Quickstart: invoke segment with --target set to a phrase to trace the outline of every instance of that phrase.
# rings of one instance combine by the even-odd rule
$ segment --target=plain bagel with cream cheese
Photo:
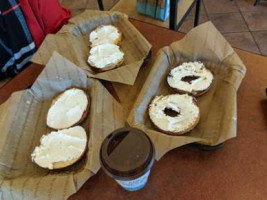
[[[35,148],[31,155],[33,161],[42,168],[46,168],[51,170],[55,169],[59,169],[67,167],[75,163],[82,157],[86,150],[87,146],[87,136],[85,131],[83,127],[80,126],[76,126],[71,128],[62,130],[54,131],[46,135],[43,135],[40,140],[40,146],[35,147]]]
[[[82,122],[86,117],[87,116],[90,104],[90,99],[83,89],[75,88],[71,88],[69,89],[64,91],[54,98],[48,111],[47,118],[47,123],[48,127],[55,129],[63,129],[71,127],[76,125]]]
[[[110,44],[106,43],[108,44],[103,44],[95,46],[92,49],[91,47],[90,54],[88,60],[89,65],[93,68],[98,71],[107,71],[115,68],[119,66],[123,63],[124,59],[124,53],[120,50],[119,46],[112,44]]]
[[[167,78],[167,82],[170,87],[176,91],[180,93],[186,93],[190,94],[194,96],[199,96],[207,92],[211,85],[213,81],[213,75],[210,70],[207,69],[202,62],[185,62],[180,65],[172,69],[169,74]]]
[[[107,44],[107,43],[116,45],[120,43],[122,39],[122,34],[120,30],[116,27],[112,25],[102,25],[98,27],[93,31],[91,32],[89,36],[89,40],[91,44],[91,48],[92,47],[103,44]]]
[[[161,96],[156,96],[152,101],[149,106],[149,115],[151,120],[156,127],[163,132],[172,135],[180,135],[190,131],[198,124],[200,117],[200,111],[195,101],[194,97],[190,96],[187,94],[179,95],[181,94],[171,94],[173,95]]]

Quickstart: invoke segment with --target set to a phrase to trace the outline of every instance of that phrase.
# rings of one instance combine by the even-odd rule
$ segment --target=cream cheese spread
[[[89,41],[90,41],[92,45],[91,45],[92,47],[95,46],[102,44],[110,43],[111,44],[117,44],[117,42],[121,36],[121,34],[115,26],[109,25],[102,25],[95,30],[90,33],[89,37]]]
[[[91,48],[90,53],[88,60],[88,63],[92,66],[98,68],[104,68],[111,65],[116,65],[123,60],[124,54],[124,53],[120,51],[119,46],[112,44],[102,44]]]
[[[199,62],[186,62],[188,63],[184,63],[173,69],[171,71],[168,76],[167,81],[170,86],[170,87],[187,92],[195,92],[204,91],[209,88],[213,80],[213,76],[211,72],[204,67],[203,63]],[[195,77],[193,81],[187,82],[182,79],[186,77]]]
[[[60,162],[65,162],[75,160],[79,158],[83,153],[85,151],[87,142],[87,138],[85,130],[80,126],[76,126],[65,130],[54,131],[47,135],[43,135],[40,141],[40,146],[36,147],[31,155],[33,161],[41,167],[45,168],[52,169],[54,164]]]
[[[194,126],[199,117],[200,112],[198,107],[195,103],[193,97],[186,94],[183,95],[175,94],[174,95],[158,96],[154,98],[150,105],[149,111],[149,115],[153,123],[159,128],[164,131],[177,133],[182,132],[189,129]],[[166,108],[175,111],[178,115],[173,117],[168,115],[164,112]]]
[[[47,125],[52,128],[57,129],[62,129],[67,128],[72,126],[81,120],[82,117],[87,108],[89,102],[87,97],[84,91],[80,89],[76,88],[72,88],[72,89],[67,90],[63,93],[62,93],[60,97],[56,99],[52,106],[50,108],[47,115]]]

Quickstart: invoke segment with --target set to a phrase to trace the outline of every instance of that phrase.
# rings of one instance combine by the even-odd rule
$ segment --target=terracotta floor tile
[[[105,10],[109,10],[120,0],[103,0],[103,2]],[[93,0],[95,1],[97,0]]]
[[[88,0],[63,0],[61,3],[62,6],[73,10],[76,9],[82,9],[86,8],[86,6],[88,2]]]
[[[260,4],[256,6],[254,6],[254,4],[255,0],[236,0],[238,6],[242,12],[267,12],[267,1],[264,1],[262,0]],[[266,15],[267,17],[267,14]]]
[[[73,14],[74,16],[82,12],[86,9],[94,9],[98,10],[99,9],[97,0],[61,0],[61,5],[64,7],[71,9],[73,12]],[[106,10],[110,10],[113,5],[120,0],[101,0],[103,1],[104,9]]]
[[[208,14],[225,13],[227,13],[238,12],[239,10],[236,4],[236,2],[228,0],[203,0],[203,2],[205,6],[206,10]]]
[[[241,32],[248,31],[248,30],[247,26],[240,13],[239,12],[237,13],[219,14],[215,14],[209,15],[209,18],[222,33],[235,32]]]
[[[185,20],[181,27],[180,27],[178,31],[181,32],[186,33],[190,31],[194,26],[194,16],[188,16]],[[207,16],[200,16],[199,23],[200,24],[207,22],[208,20]]]
[[[253,31],[267,31],[267,11],[266,13],[256,12],[244,12],[242,13],[247,23],[250,30]]]
[[[205,8],[204,5],[203,1],[202,1],[200,9],[200,16],[204,16],[202,15],[207,16],[207,13]],[[189,15],[193,15],[194,17],[196,9],[195,7],[195,5]]]
[[[258,32],[252,32],[253,35],[259,47],[262,54],[266,56],[267,56],[267,31],[262,31]]]
[[[96,0],[87,0],[86,8],[89,9],[99,9],[98,5],[98,1]],[[106,0],[102,0],[104,7],[107,3],[107,1]]]
[[[229,43],[234,47],[254,53],[260,54],[259,48],[257,46],[253,38],[251,33],[249,32],[243,32],[241,33],[228,33],[224,34],[224,36]]]

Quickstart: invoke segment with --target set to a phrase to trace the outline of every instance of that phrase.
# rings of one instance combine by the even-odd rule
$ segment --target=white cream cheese
[[[187,62],[189,63],[184,63],[176,68],[172,69],[168,76],[167,81],[170,86],[171,87],[180,90],[188,92],[192,92],[205,91],[211,84],[213,80],[213,76],[211,72],[204,67],[203,63],[199,62]],[[196,79],[191,81],[190,83],[182,80],[185,77],[199,77]]]
[[[155,97],[151,103],[150,106],[149,111],[149,115],[154,124],[160,128],[161,130],[169,132],[175,132],[177,133],[182,132],[190,128],[195,125],[196,121],[199,117],[200,112],[198,107],[194,102],[193,97],[190,96],[186,94],[183,95],[175,94],[174,95],[160,96]],[[164,111],[167,108],[171,109],[179,113],[177,116],[173,117],[166,115]]]
[[[116,27],[111,25],[105,25],[98,27],[98,28],[90,33],[89,37],[89,41],[90,41],[92,45],[91,45],[92,47],[95,46],[102,44],[110,43],[111,44],[115,44],[117,40],[118,41],[121,36],[121,35]]]
[[[83,90],[75,88],[71,88],[73,89],[66,90],[54,103],[50,108],[47,115],[47,125],[52,128],[57,129],[62,129],[70,127],[77,123],[82,117],[87,108],[89,102],[87,97]]]
[[[88,63],[92,66],[98,68],[104,68],[111,65],[115,65],[122,61],[124,56],[124,53],[120,51],[119,46],[112,44],[102,44],[91,48],[90,53],[88,60]]]
[[[82,155],[86,148],[87,140],[87,136],[85,130],[80,126],[75,126],[75,127],[63,130],[54,131],[47,135],[43,135],[40,141],[40,146],[36,147],[31,155],[33,161],[41,167],[45,168],[52,169],[54,164],[60,162],[65,162],[75,160],[79,158]]]

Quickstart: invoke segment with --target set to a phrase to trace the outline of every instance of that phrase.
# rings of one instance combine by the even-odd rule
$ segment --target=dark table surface
[[[227,141],[224,147],[218,150],[212,151],[203,151],[190,145],[178,148],[170,152],[154,165],[148,183],[144,189],[137,192],[126,192],[101,170],[94,176],[86,182],[79,192],[73,195],[70,199],[83,199],[120,200],[142,199],[155,200],[159,199],[200,200],[267,200],[267,102],[265,92],[265,88],[267,85],[267,58],[262,56],[236,49],[238,54],[245,64],[247,68],[247,74],[238,92],[238,137]],[[152,52],[152,60],[160,48],[182,38],[184,35],[170,30],[141,22],[134,20],[130,20],[148,40],[153,45]],[[43,68],[43,66],[33,64],[0,89],[0,103],[2,103],[15,91],[25,89],[32,84]],[[106,85],[114,96],[116,95],[108,83]]]

